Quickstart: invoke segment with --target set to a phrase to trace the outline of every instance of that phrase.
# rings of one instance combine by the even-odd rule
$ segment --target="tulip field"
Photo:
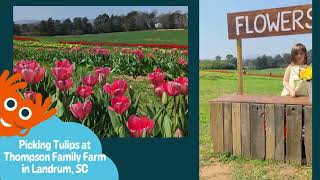
[[[14,64],[14,73],[21,73],[23,80],[28,83],[28,87],[20,92],[26,98],[34,100],[36,93],[41,93],[44,97],[51,97],[53,102],[51,106],[57,109],[57,116],[64,121],[80,123],[88,127],[100,137],[182,137],[187,135],[188,117],[188,50],[181,46],[160,48],[155,45],[151,48],[142,44],[136,47],[104,46],[100,44],[77,43],[47,42],[36,39],[24,37],[15,37],[13,50]]]

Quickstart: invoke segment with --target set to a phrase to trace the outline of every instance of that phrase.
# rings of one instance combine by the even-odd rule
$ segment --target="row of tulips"
[[[15,36],[13,42],[14,46],[30,47],[41,48],[61,48],[70,49],[75,47],[79,47],[79,45],[70,44],[52,43],[40,42],[39,40],[26,37],[19,37]]]
[[[55,66],[51,69],[41,66],[39,62],[35,60],[25,60],[16,62],[14,69],[14,73],[21,73],[23,79],[28,83],[28,87],[21,92],[25,97],[34,101],[35,93],[40,93],[45,97],[49,96],[53,99],[52,107],[56,107],[58,111],[56,115],[65,121],[79,122],[93,130],[99,137],[125,137],[129,136],[136,137],[181,137],[187,134],[188,104],[188,77],[182,76],[173,79],[168,77],[161,69],[157,68],[153,72],[148,74],[148,78],[154,89],[154,93],[159,96],[158,103],[151,103],[144,106],[139,105],[140,103],[141,92],[137,92],[123,79],[113,79],[109,77],[113,72],[111,68],[101,66],[93,68],[92,73],[84,76],[79,76],[82,68],[77,66],[68,60],[55,60]]]
[[[134,49],[126,48],[118,48],[108,49],[100,47],[93,47],[89,48],[77,46],[70,48],[31,48],[18,46],[14,46],[14,59],[36,59],[40,62],[48,63],[48,59],[56,60],[59,59],[68,59],[73,63],[82,66],[90,67],[95,66],[105,66],[112,67],[112,72],[116,74],[128,75],[135,78],[139,76],[145,76],[157,68],[159,68],[166,72],[168,78],[173,79],[182,76],[187,76],[188,72],[188,50],[179,50],[175,48],[167,50],[156,48],[151,48],[147,49],[143,48]]]
[[[188,47],[187,45],[169,44],[147,44],[137,43],[139,44],[117,43],[99,42],[81,41],[59,41],[59,45],[60,44],[75,45],[83,45],[104,46],[123,47],[135,47],[154,48],[165,48],[172,49],[170,48],[184,49],[188,49]],[[19,36],[15,36],[13,37],[14,41],[38,41],[39,43],[39,40],[34,38]],[[33,45],[39,47],[41,47],[37,43]],[[47,43],[42,43],[45,44]],[[58,43],[54,43],[57,44],[58,44]]]
[[[67,44],[84,45],[104,46],[108,46],[123,47],[135,47],[152,48],[165,48],[172,49],[170,48],[184,49],[188,49],[188,46],[184,45],[170,44],[143,44],[141,43],[137,44],[119,43],[115,43],[101,42],[97,42],[79,41],[60,41],[60,43]]]
[[[20,36],[15,36],[12,38],[16,41],[40,41],[38,40],[33,38]]]

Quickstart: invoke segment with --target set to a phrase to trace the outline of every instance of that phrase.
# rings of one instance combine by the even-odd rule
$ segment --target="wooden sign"
[[[312,5],[310,4],[308,5],[296,6],[281,8],[268,9],[252,11],[241,12],[235,13],[228,13],[228,31],[229,39],[253,38],[260,37],[275,36],[284,35],[299,34],[312,33]]]

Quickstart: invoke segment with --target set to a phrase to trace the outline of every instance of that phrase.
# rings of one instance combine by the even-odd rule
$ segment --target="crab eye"
[[[7,98],[4,102],[4,108],[9,111],[14,111],[17,107],[17,101],[13,98]]]
[[[27,107],[22,107],[19,111],[19,117],[23,120],[29,120],[30,119],[32,115],[32,111]]]

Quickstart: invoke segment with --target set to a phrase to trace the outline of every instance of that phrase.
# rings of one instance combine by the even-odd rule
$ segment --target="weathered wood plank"
[[[250,105],[250,122],[251,142],[251,156],[257,158],[264,159],[265,157],[265,143],[264,116],[264,105],[262,104],[254,104]]]
[[[250,116],[249,109],[249,104],[247,103],[241,103],[241,115],[240,119],[241,127],[241,154],[246,157],[250,157],[251,156],[251,152],[250,147],[251,149],[250,134],[250,121],[249,114]]]
[[[232,106],[232,126],[233,144],[233,154],[236,155],[241,155],[241,138],[240,115],[240,103],[233,103]]]
[[[239,76],[237,76],[238,82],[238,93],[239,95],[243,95],[243,76],[242,61],[243,61],[242,58],[242,40],[240,39],[235,40],[237,41],[237,47],[236,45],[237,51],[237,73],[238,71],[237,75]]]
[[[308,106],[304,107],[304,114],[305,132],[304,141],[305,147],[305,151],[306,155],[307,165],[310,166],[312,165],[312,106]]]
[[[232,108],[231,103],[223,103],[223,107],[224,113],[223,117],[224,119],[224,152],[231,153],[233,152],[232,133]]]
[[[227,96],[223,96],[216,99],[211,100],[208,102],[222,102],[241,103],[245,103],[264,104],[278,104],[293,105],[297,105],[312,106],[312,102],[310,98],[308,97],[301,96],[301,97],[292,98],[288,96],[261,96],[243,95],[225,95]]]
[[[275,107],[275,160],[284,161],[285,161],[285,145],[284,132],[285,122],[284,124],[285,118],[285,109],[284,105],[276,104]]]
[[[275,108],[274,104],[266,104],[265,107],[265,122],[266,140],[266,159],[274,159],[275,157]]]
[[[286,146],[286,150],[287,162],[297,164],[301,164],[302,157],[301,146],[302,126],[302,106],[296,105],[288,105],[286,108],[286,121],[287,131]]]
[[[212,141],[216,152],[223,152],[223,112],[223,104],[221,103],[211,103],[210,108],[211,129],[212,137]]]

